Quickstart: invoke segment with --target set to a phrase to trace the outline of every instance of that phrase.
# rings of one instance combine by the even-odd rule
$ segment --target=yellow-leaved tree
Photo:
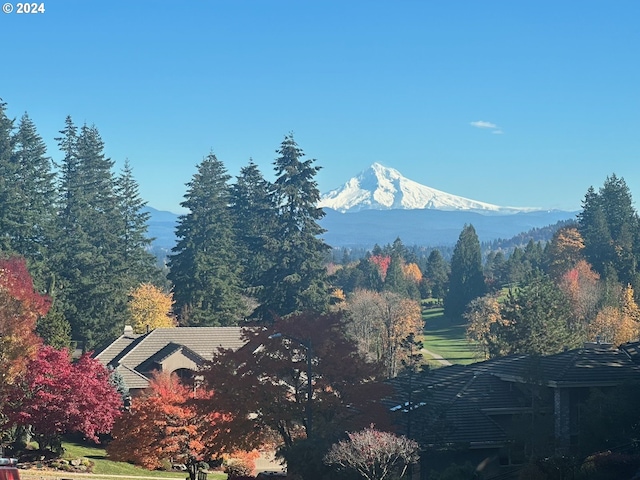
[[[629,284],[622,292],[621,307],[606,306],[599,312],[596,318],[589,326],[589,332],[591,339],[597,339],[617,345],[627,342],[634,341],[638,339],[640,335],[640,310],[634,299],[634,290]]]
[[[166,293],[154,285],[147,283],[143,283],[132,290],[130,294],[131,298],[128,304],[128,316],[135,333],[144,333],[148,330],[152,330],[156,328],[161,328],[176,327],[176,322],[171,313],[172,311],[173,299],[171,293]]]

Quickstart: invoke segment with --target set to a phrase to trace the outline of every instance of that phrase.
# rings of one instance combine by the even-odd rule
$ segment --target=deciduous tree
[[[385,365],[386,375],[390,378],[397,375],[402,361],[405,355],[400,347],[403,339],[412,334],[416,336],[421,334],[424,327],[419,303],[391,292],[380,293],[364,290],[359,290],[350,296],[346,310],[348,314],[346,327],[349,334],[358,344],[362,354],[381,362]]]
[[[595,318],[602,296],[602,289],[599,279],[599,275],[591,269],[590,265],[583,259],[576,262],[574,267],[566,271],[561,277],[558,283],[558,286],[570,303],[572,314],[572,320],[570,326],[572,333],[580,338],[585,339],[587,325]]]
[[[372,426],[361,431],[348,433],[348,439],[340,441],[333,445],[325,457],[325,463],[357,472],[363,478],[370,480],[383,480],[387,478],[400,478],[404,476],[408,466],[418,461],[418,444],[413,440],[387,432],[377,430]]]
[[[59,450],[60,444],[60,436],[65,433],[77,432],[94,441],[98,441],[98,434],[106,433],[110,431],[116,417],[120,414],[121,398],[109,381],[109,373],[99,361],[85,354],[73,364],[67,350],[56,350],[49,346],[44,346],[39,350],[36,358],[30,361],[26,370],[9,389],[5,412],[11,424],[22,426],[31,426],[33,434],[41,449]]]
[[[248,332],[248,344],[236,351],[221,351],[214,358],[212,363],[202,373],[206,384],[216,387],[216,409],[230,413],[229,431],[239,449],[249,450],[261,443],[265,435],[277,433],[283,445],[290,447],[296,438],[306,435],[315,438],[332,438],[346,428],[361,428],[376,418],[376,423],[384,425],[389,421],[388,414],[377,400],[389,393],[388,388],[376,381],[381,377],[381,365],[364,360],[358,353],[356,345],[344,335],[344,328],[341,313],[320,314],[304,313],[278,319],[270,329],[258,329]],[[312,399],[310,412],[308,400],[308,358],[311,362]],[[312,426],[307,422],[312,417]]]
[[[468,340],[474,344],[481,355],[482,359],[492,358],[500,356],[504,354],[508,351],[508,347],[503,344],[503,340],[499,335],[500,327],[505,328],[509,326],[509,322],[502,318],[500,305],[496,296],[490,294],[473,300],[469,305],[468,311],[464,315],[467,321],[466,334]]]
[[[35,333],[36,323],[38,319],[47,313],[50,303],[49,299],[34,290],[33,283],[26,266],[26,261],[19,257],[0,259],[0,397],[3,388],[13,383],[16,377],[25,371],[28,361],[34,357],[40,344],[40,340]]]
[[[545,261],[548,273],[555,279],[559,278],[566,272],[576,266],[578,262],[584,258],[583,255],[585,245],[582,236],[576,227],[571,226],[558,229],[554,234],[545,251]]]
[[[637,340],[640,336],[640,311],[633,297],[633,288],[629,285],[621,292],[620,307],[612,306],[606,306],[598,313],[596,317],[588,326],[588,338],[592,341],[598,340],[619,345],[626,342]]]
[[[127,306],[128,314],[128,320],[132,326],[135,333],[144,333],[149,330],[160,328],[175,327],[175,321],[171,314],[173,302],[171,293],[166,293],[154,285],[147,283],[143,283],[131,291],[131,297]]]
[[[115,424],[112,433],[113,440],[106,446],[109,457],[117,461],[126,461],[151,469],[159,469],[163,461],[168,459],[175,463],[183,463],[188,466],[191,480],[195,480],[198,463],[213,456],[218,457],[223,451],[207,444],[206,433],[222,415],[215,411],[215,407],[205,415],[199,412],[193,400],[199,399],[211,403],[214,394],[201,386],[196,389],[181,383],[176,375],[165,373],[158,373],[151,380],[148,388],[143,394],[132,399],[130,410],[122,415]]]

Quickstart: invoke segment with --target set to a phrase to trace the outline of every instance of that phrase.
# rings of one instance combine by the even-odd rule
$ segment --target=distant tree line
[[[545,246],[531,242],[522,250],[516,249],[507,260],[498,252],[485,263],[486,296],[480,289],[463,309],[468,322],[467,331],[468,337],[475,342],[484,357],[494,357],[514,353],[549,354],[580,346],[587,341],[619,344],[640,338],[640,312],[637,295],[640,279],[638,268],[640,253],[640,221],[633,205],[631,194],[624,180],[613,174],[605,180],[604,185],[597,191],[592,187],[588,189],[577,222],[561,227]]]

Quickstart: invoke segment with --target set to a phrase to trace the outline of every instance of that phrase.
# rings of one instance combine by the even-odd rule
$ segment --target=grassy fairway
[[[452,363],[457,364],[470,364],[477,360],[473,346],[468,343],[465,336],[465,324],[463,318],[452,320],[444,316],[442,308],[423,310],[423,317],[426,323],[423,340],[424,348],[432,352],[440,355]]]

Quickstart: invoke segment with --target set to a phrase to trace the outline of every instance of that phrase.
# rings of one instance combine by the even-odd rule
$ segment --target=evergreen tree
[[[231,188],[231,208],[236,234],[236,253],[242,274],[242,284],[249,294],[255,296],[260,288],[266,271],[274,265],[267,252],[267,241],[274,235],[276,216],[277,212],[270,193],[271,187],[270,183],[264,179],[262,174],[255,163],[251,159],[249,164],[242,168],[236,182]]]
[[[266,271],[261,298],[262,304],[257,313],[265,320],[272,320],[274,315],[284,316],[294,312],[309,310],[322,311],[326,309],[328,304],[328,292],[324,259],[330,248],[322,239],[318,238],[324,231],[317,222],[325,215],[322,209],[317,207],[320,196],[314,177],[321,167],[313,166],[314,159],[303,160],[304,154],[291,135],[286,136],[277,152],[279,156],[274,162],[274,167],[277,177],[272,189],[273,202],[278,206],[278,212],[276,232],[269,242],[267,247],[274,264]]]
[[[406,284],[402,267],[404,262],[400,256],[396,254],[391,254],[389,264],[385,277],[383,290],[390,291],[405,296],[406,296]]]
[[[170,271],[168,277],[174,287],[175,308],[181,325],[198,326],[225,326],[237,324],[243,313],[243,303],[240,294],[240,269],[234,250],[235,239],[229,206],[230,200],[230,188],[227,183],[230,178],[223,164],[211,152],[198,166],[198,171],[187,185],[188,189],[181,206],[189,210],[187,214],[181,216],[176,230],[178,241],[169,260]]]
[[[450,268],[448,264],[444,259],[440,251],[434,248],[430,253],[425,266],[425,276],[428,278],[431,285],[431,293],[434,298],[440,299],[444,299],[446,296],[449,279]]]
[[[504,254],[501,250],[496,252],[489,252],[484,266],[485,278],[486,278],[491,290],[499,290],[506,281],[506,259]]]
[[[619,178],[614,174],[607,178],[604,184],[597,193],[590,186],[583,202],[583,210],[578,216],[578,229],[584,240],[584,255],[597,272],[606,280],[613,271],[623,284],[633,284],[637,283],[638,267],[638,259],[640,255],[640,223],[637,213],[634,208],[630,191],[623,178]]]
[[[57,279],[55,283],[57,290],[52,290],[52,295],[60,299],[62,312],[71,325],[73,338],[81,343],[83,349],[90,349],[102,342],[114,338],[124,325],[124,315],[126,300],[126,288],[122,274],[124,270],[119,241],[117,225],[121,224],[112,171],[113,162],[104,155],[104,145],[96,128],[84,125],[79,132],[68,116],[62,135],[57,141],[65,156],[62,162],[62,175],[60,187],[60,204],[54,262]]]
[[[571,313],[568,300],[547,275],[535,271],[527,280],[524,286],[510,290],[508,297],[501,307],[501,315],[504,320],[498,323],[498,335],[502,344],[507,346],[507,354],[522,353],[545,355],[559,353],[565,348],[577,347],[581,339],[572,335],[569,327],[570,323]]]
[[[53,226],[55,218],[55,202],[56,198],[55,183],[55,177],[51,160],[46,154],[46,147],[42,139],[38,134],[34,124],[26,113],[21,119],[14,139],[15,147],[13,159],[16,169],[14,181],[14,186],[21,206],[14,218],[14,232],[12,236],[12,248],[26,258],[30,265],[30,269],[38,286],[43,287],[43,279],[49,276],[47,261],[48,252],[53,234]]]
[[[69,323],[66,319],[58,304],[54,299],[52,306],[46,316],[39,318],[36,327],[36,332],[43,340],[46,345],[49,345],[58,350],[65,348],[70,348],[71,344],[71,327]]]
[[[157,283],[162,283],[162,275],[156,264],[156,259],[149,251],[152,239],[147,236],[148,222],[150,214],[143,209],[148,203],[140,198],[139,187],[134,177],[129,161],[126,160],[122,171],[116,179],[115,190],[119,206],[120,219],[119,232],[119,251],[123,265],[123,277],[126,289],[128,290],[151,279],[155,279]]]
[[[486,290],[483,273],[481,257],[480,243],[473,225],[465,225],[455,246],[451,263],[451,271],[448,294],[445,299],[445,312],[448,317],[460,316],[465,310],[468,303],[472,300],[483,295]]]
[[[12,248],[12,233],[15,220],[12,218],[20,207],[15,189],[15,165],[13,161],[14,140],[13,136],[14,124],[14,120],[7,117],[6,112],[6,104],[0,98],[0,251],[10,252]]]

